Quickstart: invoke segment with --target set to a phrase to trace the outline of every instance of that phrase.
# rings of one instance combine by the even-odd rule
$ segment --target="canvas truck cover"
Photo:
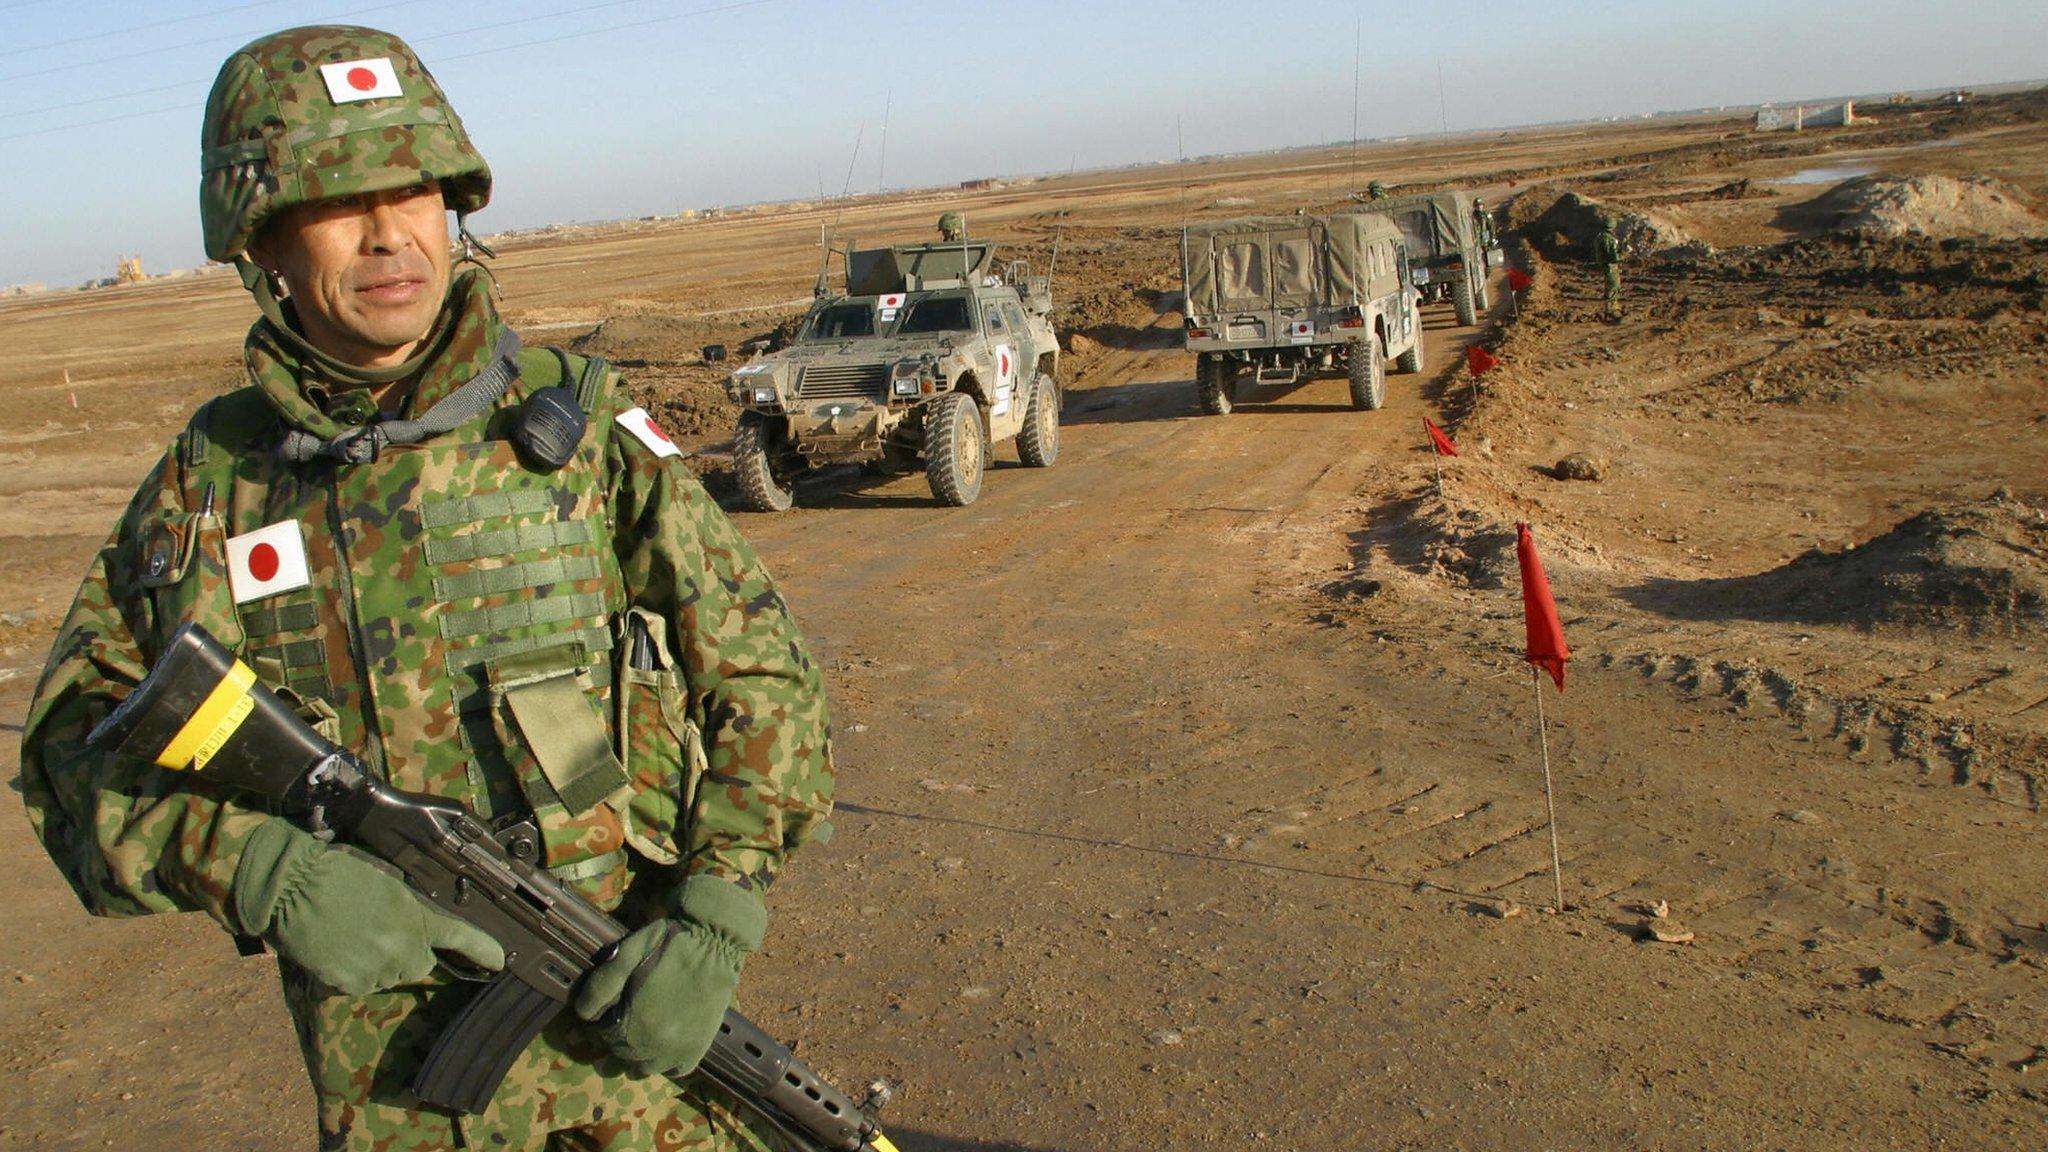
[[[1400,197],[1368,203],[1340,214],[1382,216],[1394,222],[1401,232],[1411,260],[1420,263],[1459,253],[1464,248],[1472,217],[1471,196],[1467,193],[1449,191]]]
[[[1189,304],[1199,313],[1312,307],[1324,302],[1328,280],[1326,264],[1327,224],[1321,217],[1293,216],[1244,219],[1191,225],[1184,232],[1183,263]]]
[[[1371,250],[1377,245],[1406,243],[1403,234],[1393,221],[1378,215],[1359,213],[1340,213],[1329,218],[1327,236],[1329,304],[1333,306],[1351,305],[1399,292],[1405,286],[1396,260],[1388,259],[1375,263]]]
[[[848,251],[846,260],[848,296],[873,296],[947,286],[981,284],[989,274],[993,258],[993,244],[971,241],[966,243],[917,245]]]

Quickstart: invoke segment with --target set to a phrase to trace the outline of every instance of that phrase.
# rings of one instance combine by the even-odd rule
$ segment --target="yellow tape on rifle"
[[[249,690],[255,681],[255,674],[246,664],[237,661],[159,755],[156,762],[163,767],[176,770],[201,769],[233,734],[254,708],[254,700]]]
[[[884,1136],[878,1132],[873,1136],[870,1146],[877,1152],[897,1152],[895,1146]]]

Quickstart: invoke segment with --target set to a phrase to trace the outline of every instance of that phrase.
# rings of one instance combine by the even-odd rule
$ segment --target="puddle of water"
[[[1851,165],[1806,168],[1787,176],[1776,178],[1773,183],[1807,185],[1833,183],[1870,174],[1876,170],[1872,166]]]

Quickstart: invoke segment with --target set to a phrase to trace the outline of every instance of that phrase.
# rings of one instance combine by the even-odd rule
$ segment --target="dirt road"
[[[1391,378],[1386,411],[1351,412],[1342,380],[1319,380],[1215,418],[1197,415],[1189,358],[1173,349],[1171,230],[1187,191],[1154,175],[977,200],[969,219],[1041,258],[1061,236],[1063,332],[1083,334],[1056,468],[997,467],[970,508],[934,508],[921,478],[826,477],[791,514],[737,518],[782,582],[829,674],[841,768],[837,838],[800,856],[777,891],[769,948],[749,966],[744,1008],[846,1087],[883,1075],[904,1085],[889,1118],[903,1148],[995,1152],[1192,1147],[2018,1148],[2048,1138],[2041,772],[2048,680],[2039,656],[2048,481],[2044,245],[2020,241],[1837,241],[1788,211],[1818,189],[1701,198],[1735,178],[1789,174],[1798,157],[1731,150],[1721,127],[1692,125],[1401,150],[1382,159],[1397,178],[1577,167],[1621,173],[1580,187],[1714,241],[1631,261],[1623,321],[1603,322],[1592,268],[1517,248],[1538,279],[1516,322],[1484,334],[1504,364],[1476,395],[1456,353],[1474,335],[1432,308],[1426,374]],[[305,1147],[311,1106],[269,970],[190,917],[94,923],[81,914],[1,799],[0,1036],[7,1074],[0,1147]],[[0,309],[14,412],[1,424],[0,715],[16,730],[63,598],[134,480],[197,397],[231,379],[240,311],[228,284],[200,281]],[[515,245],[504,265],[510,313],[623,361],[653,402],[719,431],[694,345],[765,329],[775,313],[702,315],[802,295],[813,223],[744,220]],[[1536,522],[1576,655],[1563,697],[1547,689],[1568,912],[1554,915],[1533,699],[1509,544],[1515,519]],[[1919,152],[1897,122],[1838,143],[1915,173],[1995,165],[2037,197],[2048,191],[2048,133],[2035,118],[1960,125],[1955,147]],[[1196,199],[1298,200],[1331,177],[1298,155],[1206,170]],[[1436,493],[1420,416],[1447,424],[1463,452]],[[864,236],[929,225],[923,203],[856,209]],[[1606,479],[1568,484],[1549,469],[1568,450],[1598,457]],[[62,381],[54,367],[117,332],[130,341]]]

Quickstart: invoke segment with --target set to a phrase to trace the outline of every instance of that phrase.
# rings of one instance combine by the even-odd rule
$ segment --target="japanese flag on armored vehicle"
[[[1206,413],[1227,414],[1236,402],[1240,380],[1248,371],[1256,385],[1289,385],[1319,374],[1341,373],[1349,377],[1354,407],[1375,410],[1384,403],[1384,360],[1395,357],[1402,372],[1421,370],[1422,336],[1401,235],[1393,224],[1376,216],[1344,215],[1328,218],[1300,215],[1204,223],[1184,229],[1182,255],[1186,304],[1185,345],[1196,357],[1197,394]]]
[[[845,251],[846,292],[816,301],[791,344],[736,371],[727,382],[730,397],[744,407],[733,446],[743,504],[755,512],[787,510],[802,476],[828,465],[854,462],[881,473],[923,470],[940,503],[963,506],[977,498],[992,444],[1013,438],[1026,465],[1048,467],[1057,459],[1060,398],[1056,377],[1059,349],[1050,322],[1050,283],[1017,260],[998,270],[990,242],[961,241]]]

